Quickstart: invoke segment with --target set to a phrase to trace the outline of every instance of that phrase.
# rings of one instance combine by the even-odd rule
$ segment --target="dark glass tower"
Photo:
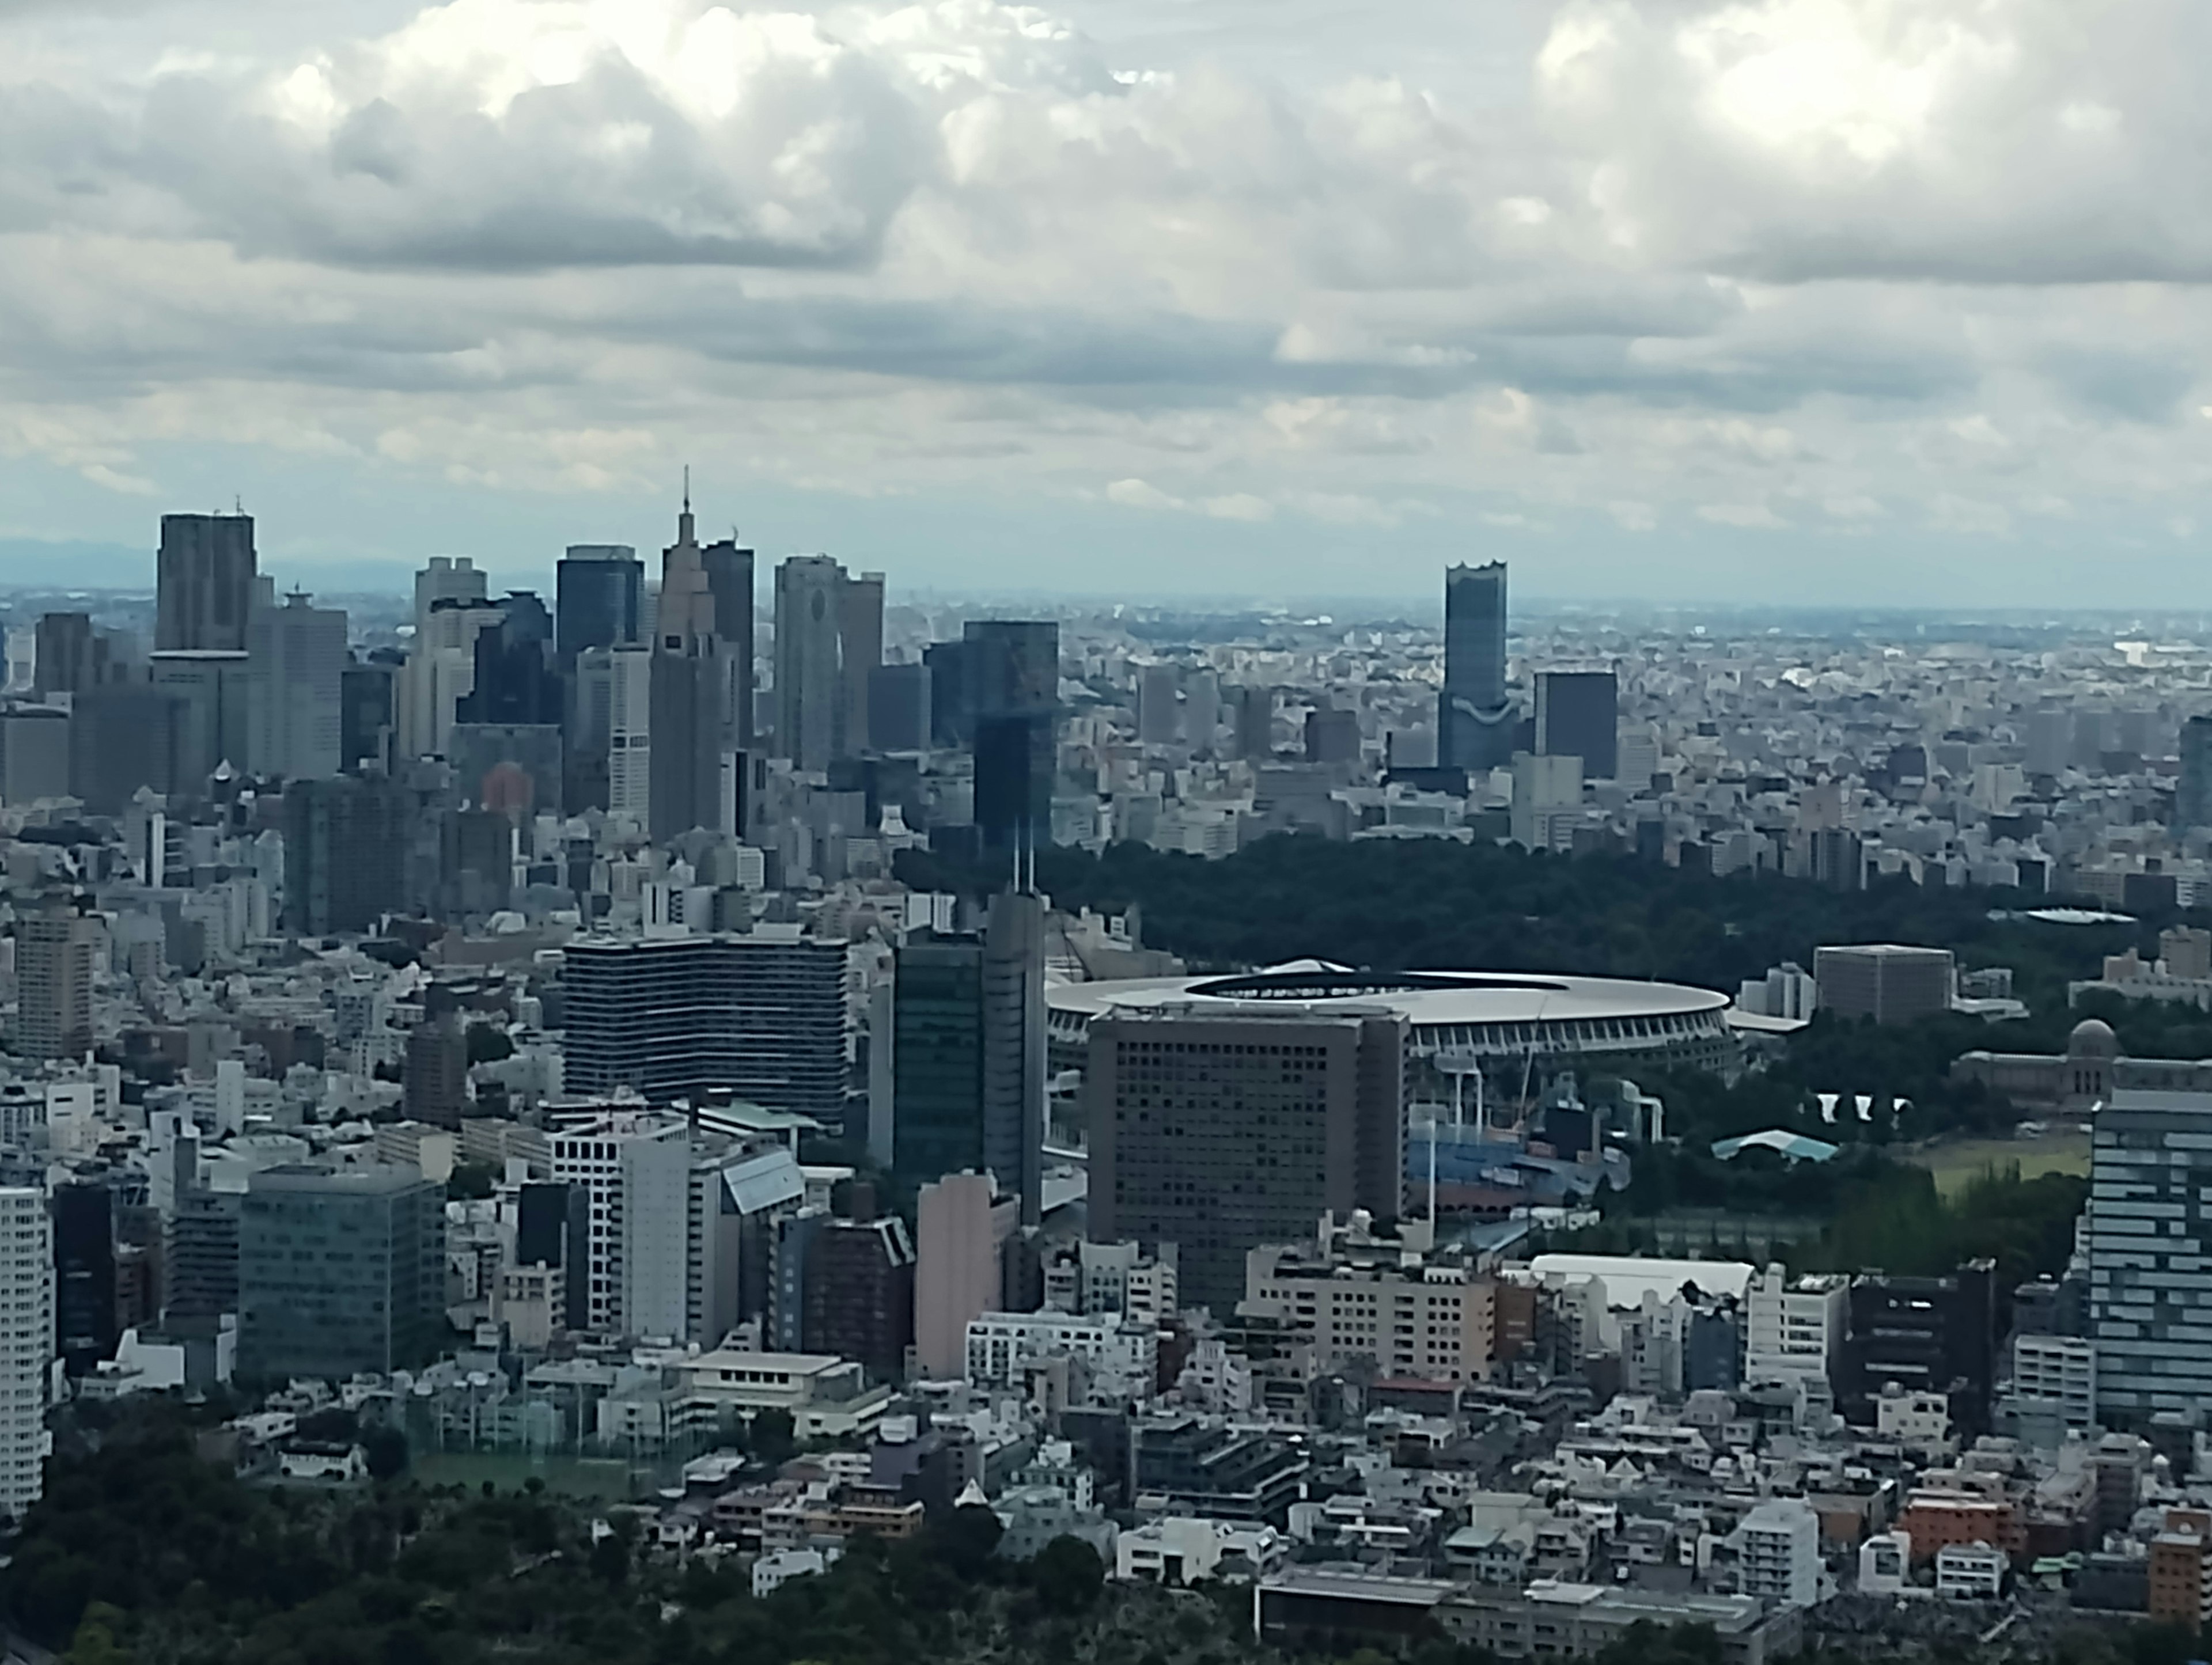
[[[1451,769],[1488,769],[1510,762],[1516,714],[1506,693],[1507,568],[1498,561],[1480,567],[1453,566],[1446,574],[1444,680],[1439,707],[1439,763]]]
[[[578,654],[588,648],[630,645],[641,641],[644,567],[631,546],[614,545],[570,545],[556,568],[556,636],[558,653],[562,665],[572,665]]]
[[[252,517],[241,514],[171,514],[162,516],[157,569],[156,651],[245,651],[258,570]]]
[[[1059,667],[1056,622],[970,621],[964,627],[961,661],[964,701],[972,716],[972,743],[975,763],[975,817],[982,844],[988,850],[1049,844]]]

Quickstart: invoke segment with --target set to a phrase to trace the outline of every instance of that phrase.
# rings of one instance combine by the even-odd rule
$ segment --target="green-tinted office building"
[[[280,1382],[295,1377],[331,1379],[419,1368],[438,1358],[447,1348],[444,1190],[410,1165],[378,1164],[349,1168],[292,1164],[256,1172],[242,1202],[239,1238],[239,1376],[253,1382]]]
[[[916,935],[897,951],[894,987],[894,1169],[901,1175],[923,1182],[984,1166],[984,948],[980,938]]]

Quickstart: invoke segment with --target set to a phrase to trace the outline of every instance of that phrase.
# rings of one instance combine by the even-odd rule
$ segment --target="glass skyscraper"
[[[1455,564],[1446,573],[1444,677],[1438,715],[1439,763],[1449,768],[1484,771],[1510,762],[1517,710],[1507,697],[1507,568],[1498,561],[1478,568]]]
[[[2197,1409],[2212,1399],[2212,1095],[2118,1089],[2094,1121],[2092,1192],[2087,1217],[2089,1261],[2088,1331],[2096,1350],[2096,1402],[2100,1417],[2117,1428],[2140,1428],[2156,1411]]]

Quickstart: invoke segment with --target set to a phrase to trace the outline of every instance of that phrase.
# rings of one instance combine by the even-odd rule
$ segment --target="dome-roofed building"
[[[2174,1091],[2212,1091],[2212,1060],[2134,1059],[2123,1054],[2116,1031],[2102,1018],[2087,1017],[2070,1030],[2066,1051],[2059,1056],[1971,1051],[1954,1060],[1950,1073],[1954,1081],[1978,1081],[2021,1109],[2087,1113],[2100,1107],[2119,1088]]]

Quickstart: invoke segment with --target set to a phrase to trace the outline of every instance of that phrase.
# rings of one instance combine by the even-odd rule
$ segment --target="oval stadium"
[[[1680,1067],[1732,1074],[1741,1058],[1723,994],[1680,985],[1571,975],[1465,971],[1367,972],[1310,960],[1244,974],[1047,984],[1051,1067],[1079,1071],[1084,1067],[1089,1021],[1109,1009],[1165,1006],[1233,1007],[1253,1002],[1292,1003],[1327,1009],[1385,1006],[1405,1016],[1410,1027],[1407,1101],[1450,1102],[1455,1077],[1480,1071],[1491,1103],[1521,1098],[1565,1071],[1584,1079]]]

